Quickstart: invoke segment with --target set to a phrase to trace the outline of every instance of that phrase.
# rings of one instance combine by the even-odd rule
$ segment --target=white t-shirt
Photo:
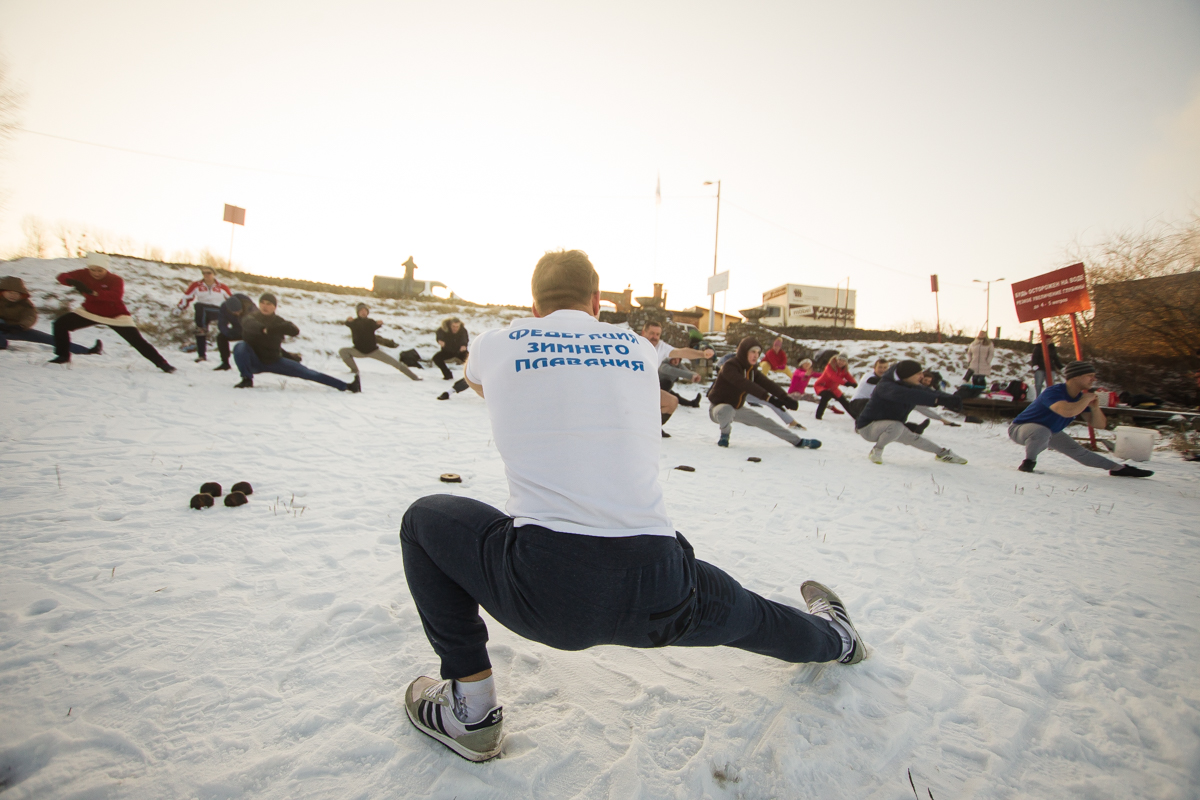
[[[866,399],[870,398],[875,388],[876,384],[868,383],[868,379],[875,377],[875,372],[873,368],[864,373],[859,380],[858,385],[850,400]]]
[[[671,357],[671,352],[678,348],[676,348],[661,339],[655,347],[658,357],[659,366]]]
[[[659,383],[655,350],[648,340],[624,328],[602,323],[583,311],[560,310],[540,319],[516,319],[506,328],[486,331],[471,341],[465,376],[483,387],[496,445],[505,465],[510,494],[505,510],[514,520],[514,526],[536,524],[559,532],[611,537],[642,535],[676,536],[658,481],[660,442]]]

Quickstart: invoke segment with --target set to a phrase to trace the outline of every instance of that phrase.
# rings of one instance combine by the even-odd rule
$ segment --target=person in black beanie
[[[940,461],[956,464],[967,464],[966,459],[910,430],[905,425],[907,418],[916,406],[929,406],[942,405],[957,411],[963,407],[961,398],[920,385],[924,375],[922,365],[913,360],[902,360],[887,370],[880,379],[866,406],[856,420],[856,432],[866,440],[875,444],[868,456],[873,463],[883,464],[882,453],[886,445],[897,442],[932,453]]]
[[[245,314],[255,311],[256,307],[250,297],[242,293],[237,293],[222,303],[218,310],[218,327],[217,344],[221,362],[213,371],[227,371],[231,369],[230,361],[231,355],[230,342],[239,342],[243,339],[241,324],[242,319]]]
[[[299,335],[299,328],[276,314],[277,300],[273,294],[265,293],[260,297],[258,311],[246,313],[241,320],[243,340],[233,348],[233,358],[243,379],[234,388],[253,388],[253,374],[268,372],[320,383],[342,391],[361,392],[359,377],[349,384],[304,366],[283,351],[282,342],[285,337]]]
[[[1063,431],[1079,416],[1086,415],[1092,427],[1104,429],[1108,422],[1099,405],[1098,395],[1091,391],[1096,375],[1096,368],[1088,362],[1073,361],[1062,370],[1066,382],[1049,386],[1013,420],[1008,430],[1009,439],[1025,447],[1026,456],[1018,468],[1021,472],[1033,472],[1040,453],[1047,449],[1055,450],[1086,466],[1109,470],[1110,475],[1121,477],[1150,477],[1153,472],[1117,462],[1098,453],[1085,449]]]

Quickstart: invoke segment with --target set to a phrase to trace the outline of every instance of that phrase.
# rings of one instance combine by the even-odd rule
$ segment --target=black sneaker
[[[1036,461],[1028,459],[1024,459],[1018,468],[1019,471],[1027,473],[1032,473],[1035,471]]]
[[[204,356],[200,356],[195,359],[196,364],[197,363],[202,362],[206,362],[208,357]]]
[[[353,381],[347,386],[346,391],[353,393],[360,393],[362,389],[361,390],[360,376],[356,375]]]
[[[438,396],[436,400],[449,400],[450,396],[449,392],[444,392]]]
[[[46,363],[56,364],[60,364],[69,363],[71,357],[67,356],[58,356],[50,360]]]
[[[1136,478],[1153,476],[1154,472],[1135,467],[1131,465],[1127,464],[1118,469],[1114,470],[1110,470],[1109,474],[1118,477],[1136,477]]]
[[[671,438],[671,435],[664,430],[661,430],[661,438]]]
[[[224,362],[219,365],[215,367],[213,371],[229,371],[231,368],[231,364]]]
[[[101,354],[103,349],[103,345],[101,340],[97,339],[92,347],[88,350],[88,354],[93,355],[97,355]]]
[[[163,364],[158,365],[160,370],[161,370],[165,373],[170,374],[175,372],[177,368],[174,367],[169,364],[164,362]]]
[[[245,378],[233,387],[235,388],[253,388],[254,384],[252,378]]]

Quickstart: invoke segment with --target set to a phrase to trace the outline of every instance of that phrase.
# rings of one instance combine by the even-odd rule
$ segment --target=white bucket
[[[1156,436],[1156,431],[1129,426],[1119,426],[1115,428],[1116,434],[1116,444],[1114,453],[1117,457],[1131,460],[1144,462],[1150,460]]]

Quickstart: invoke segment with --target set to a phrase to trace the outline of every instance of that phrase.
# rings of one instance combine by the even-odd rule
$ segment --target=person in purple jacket
[[[1085,449],[1064,431],[1077,417],[1086,414],[1092,427],[1104,429],[1107,421],[1100,407],[1097,394],[1091,391],[1096,375],[1096,368],[1088,362],[1076,361],[1067,365],[1062,372],[1066,382],[1048,387],[1012,421],[1008,430],[1009,439],[1025,447],[1026,456],[1018,468],[1021,472],[1034,472],[1039,454],[1047,449],[1055,450],[1084,465],[1109,470],[1110,475],[1121,477],[1147,477],[1153,475],[1152,471],[1121,464],[1098,453]]]

